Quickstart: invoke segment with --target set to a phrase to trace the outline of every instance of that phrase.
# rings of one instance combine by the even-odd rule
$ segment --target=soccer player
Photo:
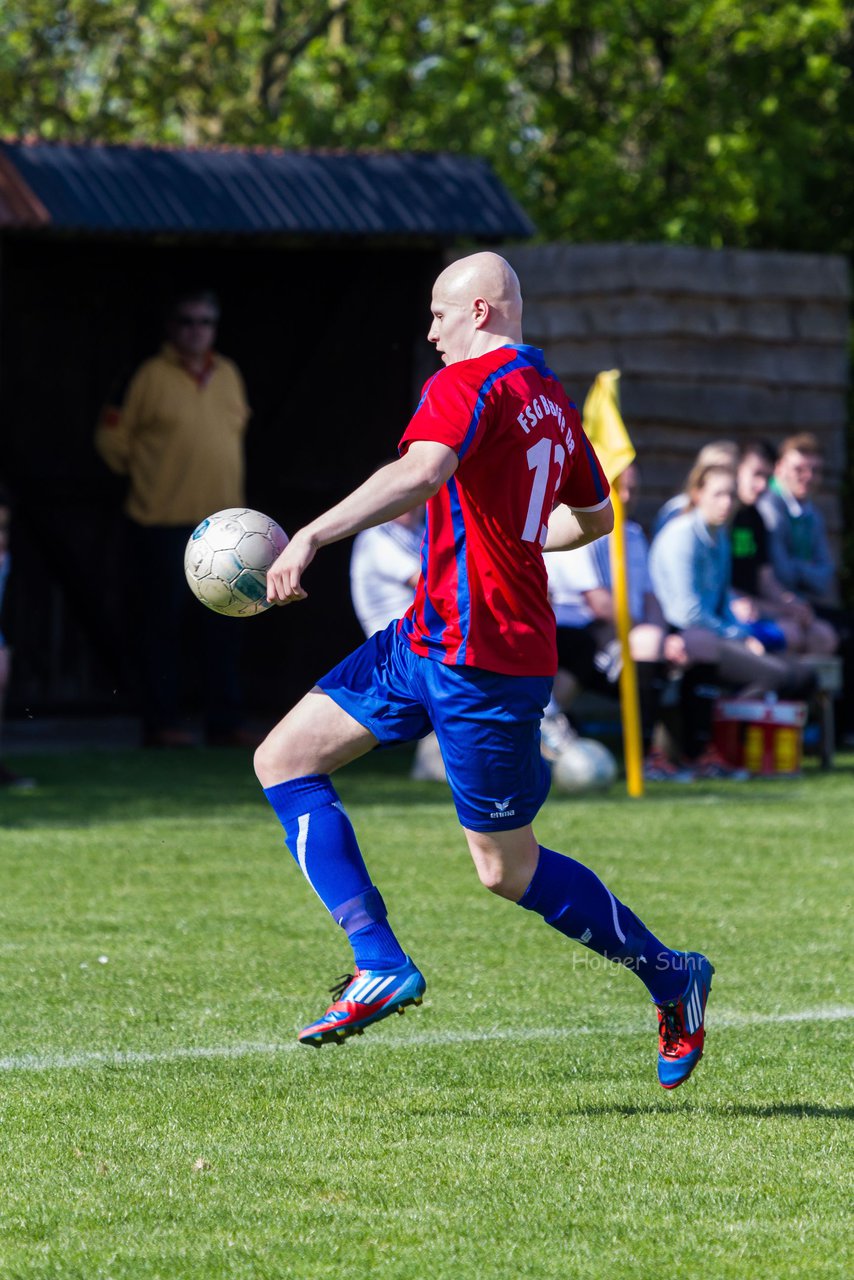
[[[298,1036],[305,1045],[333,1044],[422,999],[426,980],[399,943],[329,774],[380,744],[412,740],[436,728],[453,798],[480,881],[490,890],[541,916],[560,933],[635,971],[657,1006],[659,1025],[658,1080],[669,1090],[687,1079],[703,1052],[704,1014],[714,968],[703,954],[669,949],[581,862],[539,845],[531,825],[548,792],[550,776],[539,750],[539,723],[556,668],[555,621],[548,600],[542,550],[580,546],[612,530],[613,519],[607,482],[573,405],[538,349],[523,344],[519,280],[505,259],[487,251],[464,258],[443,271],[434,285],[429,338],[447,366],[429,380],[399,445],[399,457],[297,533],[268,573],[268,598],[283,605],[306,598],[302,578],[319,549],[427,501],[427,522],[422,571],[414,603],[402,620],[372,637],[324,677],[276,726],[255,754],[255,769],[302,871],[352,945],[356,969],[333,992],[333,1004]]]

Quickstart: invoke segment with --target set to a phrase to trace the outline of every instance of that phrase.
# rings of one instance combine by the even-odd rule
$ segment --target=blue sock
[[[688,978],[684,953],[673,951],[660,942],[626,906],[617,900],[593,872],[581,863],[542,846],[536,871],[519,905],[540,914],[549,925],[607,958],[621,963],[636,972],[656,1002],[678,998],[685,990]]]
[[[286,844],[306,878],[336,922],[343,927],[353,948],[356,965],[363,970],[389,970],[399,967],[406,958],[389,924],[383,898],[371,882],[352,825],[328,775],[311,775],[275,785],[264,790],[284,829]]]

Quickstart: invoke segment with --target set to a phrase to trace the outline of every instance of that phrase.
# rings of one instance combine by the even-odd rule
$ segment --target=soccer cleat
[[[362,1034],[364,1028],[396,1012],[403,1014],[406,1007],[421,1004],[427,982],[408,956],[403,967],[393,971],[356,970],[353,974],[344,975],[330,990],[334,1001],[320,1019],[302,1030],[298,1038],[301,1044],[317,1047],[331,1043],[342,1043],[353,1034]]]
[[[710,990],[714,968],[709,960],[700,953],[687,952],[686,960],[690,975],[685,992],[677,999],[656,1004],[659,1026],[658,1078],[661,1085],[667,1089],[676,1088],[690,1076],[703,1054],[704,1040],[704,1013]]]

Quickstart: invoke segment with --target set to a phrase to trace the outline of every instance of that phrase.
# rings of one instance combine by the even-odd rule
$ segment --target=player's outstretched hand
[[[316,555],[316,546],[308,536],[299,531],[295,534],[286,547],[268,570],[267,577],[267,597],[270,602],[279,605],[285,605],[307,598],[307,593],[301,585],[301,577]]]

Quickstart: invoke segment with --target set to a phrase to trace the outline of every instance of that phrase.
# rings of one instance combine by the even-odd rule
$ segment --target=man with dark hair
[[[731,525],[732,588],[736,596],[731,607],[740,621],[766,629],[759,632],[767,647],[773,647],[775,633],[790,652],[826,655],[833,653],[837,643],[836,634],[828,623],[818,619],[809,603],[779,581],[771,561],[768,529],[758,506],[768,489],[775,466],[775,454],[771,445],[762,440],[751,440],[743,448],[736,473],[738,506]]]
[[[213,291],[204,289],[178,294],[167,313],[166,340],[159,354],[144,362],[134,375],[120,403],[104,408],[96,434],[96,447],[111,469],[129,478],[125,509],[130,526],[130,555],[158,585],[157,607],[147,607],[138,618],[145,746],[166,747],[190,745],[194,739],[181,726],[181,641],[184,611],[190,599],[183,576],[183,550],[194,527],[211,512],[245,505],[243,439],[250,412],[241,376],[234,364],[214,350],[220,305]],[[207,741],[212,745],[249,745],[241,724],[241,700],[238,676],[239,629],[229,620],[206,611],[195,619],[202,632],[201,664]]]
[[[780,447],[773,475],[767,490],[759,500],[759,508],[768,530],[771,561],[778,579],[786,590],[800,593],[812,604],[829,604],[834,601],[835,571],[822,514],[810,498],[820,482],[823,465],[823,449],[815,436],[805,432],[786,438]]]
[[[838,606],[836,573],[823,516],[812,498],[820,483],[824,462],[822,445],[813,433],[802,432],[785,439],[780,447],[774,472],[767,491],[759,501],[759,509],[768,529],[770,557],[776,576],[784,588],[803,597],[825,625],[829,624],[838,640],[838,650],[843,662],[843,693],[837,708],[843,733],[850,736],[854,730],[854,619],[850,611]]]

